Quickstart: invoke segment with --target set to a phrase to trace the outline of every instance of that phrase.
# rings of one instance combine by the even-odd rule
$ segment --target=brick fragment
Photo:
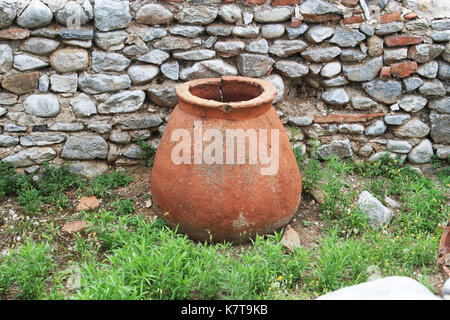
[[[274,6],[280,6],[295,5],[300,3],[300,0],[272,0],[271,5]]]
[[[342,0],[341,2],[344,6],[351,7],[352,7],[352,8],[357,6],[359,1],[360,0]]]
[[[402,78],[406,77],[417,71],[418,66],[416,62],[412,61],[407,61],[403,62],[394,64],[391,65],[391,72],[393,76],[396,76]]]
[[[418,14],[414,12],[411,12],[406,14],[402,17],[406,20],[410,20],[418,18]]]
[[[383,80],[388,80],[391,76],[391,67],[387,66],[383,66],[380,72],[380,78]]]
[[[0,39],[11,40],[19,40],[27,38],[30,36],[30,31],[26,29],[18,28],[8,28],[10,29],[6,29],[0,30]]]
[[[384,38],[384,39],[386,46],[390,47],[399,46],[404,46],[423,43],[422,42],[424,37],[420,36],[409,36],[403,35],[405,36],[388,36]]]
[[[291,28],[295,28],[299,27],[302,23],[303,22],[302,19],[300,19],[292,17],[291,20],[290,26]]]
[[[362,16],[351,16],[353,17],[344,18],[343,23],[345,24],[349,24],[360,23],[364,21],[364,17]]]
[[[402,12],[398,11],[397,12],[386,14],[379,17],[379,22],[383,24],[397,21],[401,21],[401,13]]]

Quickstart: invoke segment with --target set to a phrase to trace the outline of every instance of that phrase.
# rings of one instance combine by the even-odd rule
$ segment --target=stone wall
[[[414,164],[429,163],[433,155],[446,160],[450,151],[450,2],[446,0],[421,1],[369,0],[236,0],[140,1],[112,0],[2,0],[0,5],[0,159],[33,172],[43,161],[72,161],[75,169],[90,175],[105,170],[107,163],[124,165],[138,163],[138,138],[157,146],[166,121],[177,102],[175,91],[177,83],[197,78],[239,75],[264,78],[274,83],[279,91],[275,105],[285,127],[298,127],[293,138],[302,150],[310,150],[315,140],[322,142],[317,154],[324,158],[334,152],[342,157],[378,158],[387,149]]]

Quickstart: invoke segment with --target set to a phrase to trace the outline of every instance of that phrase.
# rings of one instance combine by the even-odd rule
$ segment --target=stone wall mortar
[[[136,1],[114,0],[9,0],[0,2],[0,159],[33,172],[44,161],[73,161],[81,168],[106,168],[106,163],[123,165],[139,163],[137,139],[145,140],[155,146],[177,101],[175,90],[177,83],[199,78],[238,75],[263,78],[273,83],[279,90],[275,106],[295,146],[308,153],[317,139],[320,143],[318,157],[325,158],[332,154],[344,157],[368,158],[374,161],[388,150],[415,165],[429,163],[433,157],[447,159],[450,152],[450,6],[445,1],[436,1],[433,8],[415,7],[414,1],[376,0],[242,0]]]

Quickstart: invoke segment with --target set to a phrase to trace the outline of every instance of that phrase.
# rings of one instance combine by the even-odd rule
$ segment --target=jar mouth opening
[[[272,103],[277,93],[275,88],[270,82],[260,79],[246,77],[232,76],[224,76],[220,78],[208,78],[189,81],[178,86],[177,91],[177,95],[179,99],[186,103],[193,104],[200,107],[213,108],[218,108],[226,111],[230,111],[234,109],[238,109],[256,107],[260,105]]]

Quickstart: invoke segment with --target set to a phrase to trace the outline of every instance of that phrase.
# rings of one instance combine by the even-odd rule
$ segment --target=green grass
[[[287,252],[280,243],[282,231],[269,236],[258,237],[248,246],[235,246],[229,243],[208,244],[195,242],[171,229],[161,219],[153,220],[135,213],[136,205],[133,199],[116,197],[113,189],[130,184],[133,178],[120,171],[102,175],[92,182],[62,176],[51,168],[42,176],[43,186],[33,184],[25,177],[0,164],[0,169],[7,173],[0,180],[0,196],[17,196],[27,189],[31,194],[22,197],[36,198],[44,202],[53,199],[58,203],[64,203],[59,198],[52,198],[57,189],[75,189],[82,193],[92,194],[109,200],[107,207],[91,212],[81,212],[78,218],[87,221],[89,226],[86,233],[77,235],[68,263],[56,256],[65,250],[63,243],[58,250],[51,250],[51,245],[59,239],[51,235],[58,231],[53,225],[42,232],[45,236],[41,242],[29,240],[6,256],[0,256],[0,296],[9,297],[47,299],[284,299],[313,298],[330,291],[366,281],[368,277],[367,268],[376,265],[384,276],[401,275],[415,278],[433,290],[428,277],[439,272],[436,265],[438,244],[441,231],[437,225],[446,223],[449,214],[446,202],[450,180],[448,168],[442,164],[436,167],[439,171],[438,178],[434,180],[420,176],[410,166],[400,166],[399,161],[385,157],[373,164],[332,158],[324,162],[295,153],[303,176],[304,190],[321,189],[324,194],[321,218],[327,225],[314,248],[298,248],[293,252]],[[385,195],[396,199],[403,205],[391,223],[379,230],[373,230],[356,206],[359,193],[366,189],[383,202]],[[65,288],[67,264],[75,261],[79,264],[82,276],[80,289],[70,291]],[[43,190],[49,190],[44,198]]]
[[[16,169],[3,162],[0,161],[0,200],[9,197],[17,197],[20,204],[23,205],[27,212],[31,214],[38,214],[43,204],[50,204],[59,209],[67,208],[68,202],[68,198],[64,192],[72,190],[79,192],[86,190],[87,195],[94,195],[98,197],[107,197],[113,194],[112,190],[122,186],[126,186],[133,180],[132,177],[121,171],[115,171],[111,174],[103,174],[99,176],[91,182],[89,182],[69,171],[67,164],[59,166],[52,164],[44,163],[40,173],[38,182],[33,181],[32,175],[27,176],[16,172]]]
[[[50,252],[51,250],[49,244],[44,242],[36,243],[28,239],[20,248],[15,250],[5,257],[0,258],[0,295],[8,293],[14,295],[10,298],[38,299],[45,296],[46,289],[46,283],[50,280],[50,276],[53,266],[52,258]]]
[[[150,144],[148,144],[145,140],[137,139],[137,143],[141,151],[138,154],[142,161],[142,164],[150,169],[152,169],[153,164],[156,153],[156,148],[155,148]]]

